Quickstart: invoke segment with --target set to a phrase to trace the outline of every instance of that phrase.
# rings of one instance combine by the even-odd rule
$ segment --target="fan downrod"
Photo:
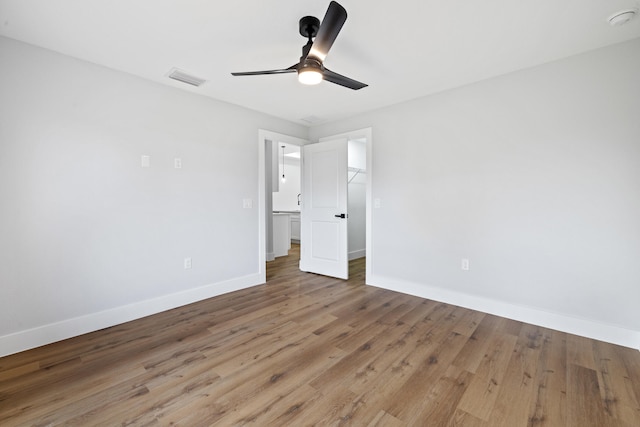
[[[301,18],[299,22],[299,31],[302,36],[310,40],[315,37],[317,33],[320,26],[320,21],[318,18],[311,16],[306,16]]]

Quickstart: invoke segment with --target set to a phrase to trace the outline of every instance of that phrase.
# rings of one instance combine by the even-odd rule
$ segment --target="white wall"
[[[358,116],[349,120],[311,128],[310,140],[371,126],[374,130],[372,198],[381,200],[381,208],[373,210],[373,264],[368,283],[450,302],[638,348],[640,344],[640,70],[640,39],[628,42]],[[460,268],[461,258],[469,258],[471,269],[467,273]]]
[[[348,177],[349,181],[348,188],[348,245],[349,259],[356,259],[366,256],[366,164],[366,143],[362,141],[348,140],[348,164],[349,170]]]
[[[365,171],[355,177],[348,185],[348,245],[349,259],[357,259],[366,256],[366,184]],[[350,172],[349,176],[353,176],[354,172]]]
[[[0,38],[0,259],[0,356],[149,314],[234,289],[259,283],[258,242],[258,162],[257,141],[259,128],[306,138],[306,128],[258,113],[134,77],[5,38]],[[151,168],[140,168],[141,155],[151,155]],[[182,157],[183,169],[173,169],[173,158]],[[193,269],[183,269],[183,258],[192,257]],[[254,200],[253,209],[242,209],[245,197]]]
[[[640,40],[636,40],[312,129],[311,139],[373,126],[373,198],[381,199],[381,208],[373,210],[372,272],[367,282],[640,348],[640,152]],[[256,283],[259,276],[257,197],[257,135],[260,128],[306,138],[308,130],[293,124],[6,39],[0,41],[0,356]],[[140,155],[151,155],[151,169],[140,169]],[[459,270],[462,256],[472,260],[469,273]],[[184,271],[182,263],[185,256],[193,258],[193,269]],[[241,209],[244,197],[254,199],[254,209]],[[182,157],[183,170],[172,169],[173,157]]]
[[[279,192],[273,192],[273,211],[299,211],[300,207],[297,202],[298,200],[298,196],[301,192],[300,165],[300,160],[285,157],[285,175],[286,179],[284,183],[279,182]],[[281,179],[282,173],[282,160],[280,160],[279,167],[280,169],[279,176]]]

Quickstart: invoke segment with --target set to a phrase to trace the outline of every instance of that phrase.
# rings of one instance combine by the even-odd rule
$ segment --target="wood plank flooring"
[[[351,280],[343,281],[297,271],[299,248],[295,245],[291,256],[268,263],[268,284],[216,297],[174,310],[0,359],[0,426],[158,425],[203,426],[215,425],[296,426],[509,426],[597,426],[640,427],[640,352],[453,306],[364,285],[364,259],[350,263]]]

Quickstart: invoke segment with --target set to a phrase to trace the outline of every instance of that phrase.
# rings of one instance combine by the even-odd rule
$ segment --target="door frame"
[[[258,261],[257,269],[261,283],[266,283],[266,233],[265,184],[265,140],[285,142],[289,144],[302,146],[310,143],[308,139],[300,138],[262,129],[258,129],[258,136]],[[372,216],[373,202],[372,192],[373,158],[373,147],[372,128],[368,127],[319,138],[318,142],[338,138],[357,139],[366,138],[366,163],[367,167],[366,182],[366,240],[365,283],[368,284],[368,279],[373,276],[374,255],[373,250]]]
[[[258,129],[258,134],[258,272],[261,283],[266,283],[266,195],[266,187],[265,170],[266,154],[265,145],[268,140],[272,141],[276,143],[280,142],[293,145],[302,146],[308,144],[308,140],[262,129]]]
[[[366,248],[365,271],[365,283],[368,284],[368,280],[373,275],[374,255],[372,250],[373,244],[372,221],[373,198],[372,195],[372,174],[373,156],[372,157],[373,148],[372,127],[348,131],[343,133],[320,137],[318,142],[323,142],[329,140],[340,138],[347,138],[347,140],[364,139],[366,140],[366,207],[365,235],[366,241],[365,250]]]

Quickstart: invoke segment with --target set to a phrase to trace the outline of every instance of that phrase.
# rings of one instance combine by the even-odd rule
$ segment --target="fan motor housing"
[[[311,38],[315,37],[320,26],[320,21],[318,18],[311,16],[306,16],[301,18],[299,22],[299,31],[302,36],[306,38]]]

